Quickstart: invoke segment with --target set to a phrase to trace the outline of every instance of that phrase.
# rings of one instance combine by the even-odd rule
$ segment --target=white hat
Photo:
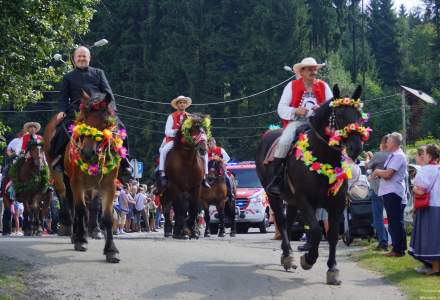
[[[300,63],[296,63],[293,67],[293,69],[295,73],[299,73],[300,70],[305,67],[318,67],[318,69],[326,65],[324,64],[326,63],[318,64],[315,59],[311,57],[306,57],[308,58],[304,58]]]
[[[186,103],[187,104],[185,109],[189,107],[192,103],[192,99],[188,97],[184,96],[178,96],[178,97],[172,100],[171,102],[171,106],[175,109],[177,109],[177,102],[181,101],[185,101]]]
[[[37,122],[28,122],[23,125],[23,131],[28,132],[28,128],[33,126],[36,127],[37,130],[35,131],[37,132],[41,129],[41,125]]]

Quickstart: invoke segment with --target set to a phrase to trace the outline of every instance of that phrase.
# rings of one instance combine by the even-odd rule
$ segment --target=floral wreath
[[[29,179],[25,182],[21,181],[19,177],[19,173],[23,165],[26,161],[26,157],[21,157],[12,165],[8,174],[12,181],[14,189],[16,194],[29,192],[28,193],[34,192],[40,189],[44,194],[48,190],[49,186],[49,169],[47,165],[44,165],[42,171],[33,173]]]
[[[360,125],[356,123],[352,123],[345,126],[343,129],[335,130],[335,116],[333,111],[329,121],[329,126],[326,130],[327,135],[330,136],[328,146],[338,146],[342,139],[346,139],[350,133],[355,132],[359,133],[362,139],[362,143],[368,140],[370,136],[371,128]],[[351,106],[357,109],[361,116],[361,123],[367,123],[369,119],[369,114],[364,112],[363,109],[364,104],[362,103],[360,99],[341,98],[339,99],[335,99],[330,102],[329,106],[334,109],[334,108],[342,106]]]
[[[355,132],[359,133],[361,136],[362,142],[364,142],[368,140],[370,136],[370,131],[371,133],[372,129],[368,127],[365,127],[356,123],[351,123],[346,126],[342,129],[334,131],[334,132],[331,136],[328,143],[330,146],[334,146],[339,145],[341,140],[347,138],[350,133]]]
[[[305,166],[309,168],[309,170],[328,177],[328,182],[330,186],[329,192],[332,196],[336,196],[340,189],[344,181],[352,178],[351,170],[344,156],[341,163],[341,167],[334,168],[331,164],[318,162],[316,157],[313,154],[311,150],[309,150],[310,146],[308,139],[308,135],[304,133],[300,134],[297,142],[296,143],[295,158],[304,162]]]
[[[72,139],[73,143],[71,149],[71,156],[72,162],[78,166],[82,172],[91,176],[104,175],[108,174],[118,166],[120,161],[127,156],[127,149],[123,146],[123,141],[127,136],[126,130],[122,128],[117,130],[116,126],[114,125],[101,131],[96,128],[92,127],[80,122],[69,127],[69,131],[72,135]],[[81,158],[80,151],[82,144],[80,137],[87,136],[92,138],[99,143],[97,154],[91,161],[85,161]]]
[[[196,137],[196,140],[194,140],[194,137],[190,135],[190,130],[198,120],[194,118],[188,117],[183,122],[181,128],[182,138],[183,136],[183,141],[189,144],[193,145],[197,144],[200,137]],[[209,117],[203,117],[201,124],[206,134],[207,138],[208,139],[212,137],[211,130],[211,121]]]

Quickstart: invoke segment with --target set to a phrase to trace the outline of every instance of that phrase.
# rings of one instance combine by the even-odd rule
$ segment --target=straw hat
[[[37,130],[35,131],[37,132],[41,129],[41,125],[37,122],[28,122],[23,125],[23,130],[24,132],[28,132],[29,127],[36,127]]]
[[[177,109],[177,103],[180,101],[184,101],[186,102],[186,106],[185,109],[189,107],[192,103],[192,99],[188,97],[184,96],[178,96],[178,97],[172,100],[171,102],[171,106],[175,109]]]
[[[318,64],[315,59],[311,57],[306,57],[308,58],[304,58],[300,63],[296,63],[293,67],[293,69],[295,73],[299,73],[300,70],[305,67],[317,67],[318,69],[326,65],[324,64],[326,63]]]

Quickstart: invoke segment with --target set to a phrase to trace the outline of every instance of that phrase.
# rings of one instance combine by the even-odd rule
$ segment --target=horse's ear
[[[353,94],[352,99],[359,99],[362,93],[362,89],[361,85],[358,85],[358,86]]]
[[[340,97],[340,90],[338,85],[336,83],[333,87],[333,95],[335,99],[341,98]]]
[[[104,99],[107,104],[109,104],[112,100],[112,98],[110,94],[108,93],[107,92]]]

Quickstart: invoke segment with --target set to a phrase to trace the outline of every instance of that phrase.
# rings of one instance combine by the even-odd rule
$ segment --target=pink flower
[[[96,163],[92,164],[88,167],[88,174],[92,176],[96,176],[98,174],[99,170],[99,165]]]
[[[118,154],[119,154],[121,158],[126,158],[127,156],[127,149],[124,147],[120,147],[118,150]]]
[[[120,128],[122,129],[119,129],[119,135],[122,140],[125,140],[126,136],[127,138],[127,133],[125,129],[124,128]]]
[[[73,133],[74,125],[75,124],[70,124],[68,128],[68,131],[71,135]]]

